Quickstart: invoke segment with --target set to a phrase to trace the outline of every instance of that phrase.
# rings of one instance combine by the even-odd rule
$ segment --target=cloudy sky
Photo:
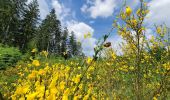
[[[69,31],[74,31],[77,39],[82,42],[83,50],[86,55],[93,55],[93,49],[97,40],[107,33],[108,31],[112,26],[113,19],[115,18],[123,4],[123,0],[38,0],[41,18],[43,20],[53,7],[56,11],[56,16],[61,20],[62,24],[62,26],[67,27],[68,27]],[[147,0],[149,4],[149,8],[150,12],[147,17],[145,24],[148,28],[148,37],[152,35],[153,24],[157,24],[159,25],[163,23],[168,24],[166,25],[170,27],[170,18],[168,18],[170,15],[170,10],[169,4],[170,6],[170,0]],[[116,48],[120,41],[122,41],[115,31],[113,31],[110,38],[109,39],[112,43],[114,48]],[[139,5],[139,1],[141,0],[127,0],[127,5],[129,5],[134,11]],[[92,35],[92,37],[87,39],[84,39],[84,34],[87,34],[89,31]],[[28,3],[32,1],[28,0]]]

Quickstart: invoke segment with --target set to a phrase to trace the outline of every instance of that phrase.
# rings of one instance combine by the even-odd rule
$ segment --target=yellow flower
[[[50,94],[47,98],[47,100],[56,100],[56,98],[55,94]]]
[[[138,20],[134,19],[133,18],[132,23],[135,27],[137,25],[137,21]]]
[[[157,33],[160,34],[161,34],[161,27],[157,27]]]
[[[32,52],[33,53],[37,52],[37,49],[36,48],[32,49],[31,53]]]
[[[155,97],[153,97],[153,100],[159,100]]]
[[[68,95],[64,95],[62,98],[62,100],[68,100]]]
[[[88,100],[89,96],[89,94],[88,94],[84,96],[83,99],[84,100]]]
[[[86,64],[90,64],[91,63],[93,59],[90,57],[88,57],[86,62],[88,63]]]
[[[28,75],[28,79],[33,79],[37,76],[36,75],[33,71],[32,73]]]
[[[74,77],[73,80],[75,83],[79,83],[80,82],[81,74],[80,75],[76,75],[75,79]]]
[[[60,89],[63,90],[64,90],[65,86],[66,83],[63,81],[61,82],[60,83]]]
[[[17,88],[15,92],[15,94],[19,95],[23,93],[23,90],[21,86],[17,87]]]
[[[74,96],[73,100],[79,100],[81,97],[81,95],[76,94],[78,95]]]
[[[36,67],[40,66],[40,62],[37,60],[33,60],[32,65],[36,66]]]
[[[68,87],[64,92],[62,99],[63,100],[68,100],[68,98],[70,91]]]
[[[42,53],[46,58],[48,56],[48,52],[46,51],[42,51]]]
[[[95,67],[94,69],[94,66],[90,66],[88,70],[89,71],[94,71]]]
[[[27,97],[27,100],[34,100],[34,99],[37,95],[39,93],[35,92],[30,94],[29,94],[25,97]]]
[[[80,84],[79,87],[80,90],[84,89],[83,88],[83,84]]]
[[[41,68],[38,72],[39,75],[44,75],[46,72],[42,69]]]
[[[122,12],[121,17],[124,21],[126,19],[126,15],[123,13]]]
[[[134,67],[132,66],[128,68],[133,71],[134,69]]]
[[[23,89],[22,91],[25,95],[29,90],[30,86],[28,85],[24,86],[21,88]]]
[[[113,52],[111,52],[111,56],[114,61],[116,58],[116,54]]]
[[[128,5],[126,8],[126,15],[129,16],[131,15],[132,11],[132,10]]]

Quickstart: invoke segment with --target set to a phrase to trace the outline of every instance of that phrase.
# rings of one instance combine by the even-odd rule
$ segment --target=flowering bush
[[[146,28],[143,24],[144,19],[148,12],[147,8],[147,4],[141,0],[141,7],[135,12],[128,6],[123,10],[120,13],[117,20],[114,21],[112,30],[115,29],[125,42],[121,45],[122,55],[117,55],[115,50],[111,46],[111,42],[106,42],[106,41],[110,34],[110,32],[103,37],[103,41],[99,41],[94,49],[94,56],[81,59],[77,59],[63,60],[54,58],[50,58],[47,51],[43,51],[39,54],[34,48],[31,52],[35,54],[27,61],[18,63],[16,67],[8,69],[0,74],[1,81],[0,82],[0,89],[5,99],[20,100],[32,100],[36,99],[45,100],[92,100],[130,100],[159,100],[170,100],[170,80],[169,76],[170,72],[170,51],[169,41],[167,37],[169,33],[168,29],[165,25],[161,26],[156,26],[156,35],[149,39],[146,38],[145,35]],[[89,33],[84,36],[87,38],[91,36]],[[118,20],[124,21],[123,23],[119,23]],[[102,58],[99,54],[103,55]]]

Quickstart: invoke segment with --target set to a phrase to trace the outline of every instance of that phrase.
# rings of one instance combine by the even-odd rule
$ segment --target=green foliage
[[[41,26],[40,24],[38,35],[36,36],[37,42],[37,46],[39,50],[40,51],[45,50],[50,52],[51,53],[59,53],[59,50],[56,49],[60,49],[60,45],[59,45],[61,41],[61,27],[60,22],[57,18],[56,13],[55,15],[55,11],[56,10],[52,9],[49,15],[48,14],[44,20],[43,19]]]
[[[19,50],[17,48],[4,46],[0,45],[0,69],[3,69],[9,66],[14,66],[15,65],[17,61],[21,59],[21,54]]]

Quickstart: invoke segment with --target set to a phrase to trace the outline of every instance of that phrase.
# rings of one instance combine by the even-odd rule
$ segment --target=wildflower
[[[79,100],[81,97],[81,95],[78,95],[74,96],[73,100]]]
[[[48,56],[48,52],[46,51],[42,51],[42,53],[46,58]]]
[[[65,86],[66,83],[63,81],[61,82],[60,83],[60,89],[63,90],[64,90]]]
[[[94,66],[90,66],[88,70],[89,71],[94,71],[95,67],[94,69]]]
[[[39,93],[35,92],[30,94],[29,94],[25,97],[27,97],[27,100],[34,100],[34,99],[37,95]]]
[[[126,8],[126,15],[129,16],[131,15],[132,11],[132,10],[128,5]]]
[[[36,66],[36,67],[40,66],[40,64],[38,60],[33,60],[32,65]]]
[[[22,90],[23,94],[26,94],[29,90],[30,86],[28,85],[24,86],[23,85]]]
[[[68,100],[68,98],[70,91],[68,87],[64,92],[62,99],[63,100]]]
[[[137,25],[137,21],[138,20],[134,19],[133,18],[132,23],[135,27]]]
[[[36,53],[37,51],[37,49],[35,48],[34,49],[33,48],[31,52],[33,53]]]
[[[133,71],[135,69],[133,68],[135,67],[131,66],[128,68]]]
[[[21,86],[17,87],[17,88],[15,92],[15,94],[19,95],[23,93],[23,90]]]
[[[80,82],[81,74],[77,75],[75,75],[77,76],[73,78],[73,80],[75,83],[79,83]]]
[[[124,21],[126,19],[126,15],[123,13],[122,12],[121,17]]]
[[[42,69],[41,68],[38,72],[39,75],[44,75],[46,72]]]
[[[136,13],[139,17],[141,9],[138,9],[136,12]]]
[[[157,33],[160,34],[161,34],[161,27],[157,27]]]
[[[84,89],[83,88],[83,84],[80,84],[79,87],[80,90]]]
[[[153,97],[153,100],[159,100],[155,97]]]
[[[84,96],[83,99],[84,100],[88,100],[89,96],[89,94],[88,94]]]
[[[28,75],[28,79],[34,79],[35,77],[35,75],[36,74],[32,73]]]
[[[116,58],[116,54],[113,52],[111,52],[111,56],[114,61]]]
[[[88,57],[87,60],[87,64],[90,64],[92,62],[92,58],[90,57]]]

